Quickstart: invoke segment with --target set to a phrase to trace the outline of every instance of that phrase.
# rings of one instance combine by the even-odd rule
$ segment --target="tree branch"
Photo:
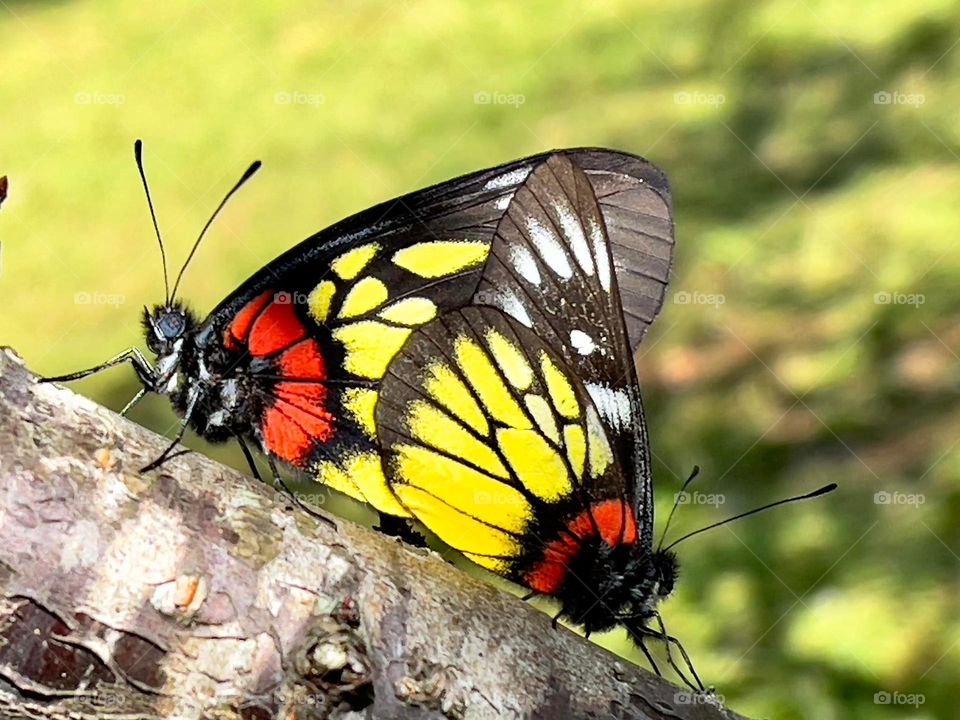
[[[734,717],[564,629],[552,630],[547,616],[517,599],[455,569],[430,552],[411,549],[390,538],[334,517],[329,526],[294,508],[272,489],[195,453],[184,454],[149,474],[137,472],[164,448],[164,439],[65,389],[38,383],[11,351],[2,350],[0,360],[0,716],[23,718],[564,718],[671,718],[709,720]]]

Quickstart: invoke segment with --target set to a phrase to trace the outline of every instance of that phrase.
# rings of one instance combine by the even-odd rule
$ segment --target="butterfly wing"
[[[387,512],[403,513],[385,484],[377,453],[373,412],[377,399],[377,384],[414,329],[453,309],[485,301],[485,293],[499,279],[488,272],[505,218],[521,212],[511,210],[528,183],[551,159],[564,158],[586,180],[603,224],[618,228],[611,273],[630,289],[636,316],[632,339],[637,344],[662,300],[672,247],[669,193],[661,172],[639,158],[604,150],[573,150],[544,154],[459,178],[370,208],[311,237],[256,273],[210,315],[200,335],[204,349],[225,355],[221,364],[260,379],[251,386],[264,397],[254,433],[267,451],[300,467],[314,469],[321,480]]]
[[[614,453],[588,392],[560,357],[530,329],[493,307],[470,307],[445,314],[416,331],[387,372],[382,384],[376,416],[388,481],[401,504],[443,540],[479,564],[526,585],[551,592],[567,570],[563,562],[544,562],[543,548],[565,531],[583,536],[599,532],[612,546],[637,540],[636,520],[624,495],[623,467]]]
[[[537,167],[517,191],[499,226],[480,285],[479,295],[534,331],[559,356],[584,385],[600,417],[625,474],[626,494],[632,499],[645,543],[652,540],[653,511],[650,452],[646,426],[633,360],[633,348],[624,311],[621,283],[644,302],[635,304],[633,341],[637,343],[662,306],[672,255],[672,233],[664,239],[657,235],[634,235],[635,244],[624,246],[635,255],[629,272],[616,272],[611,236],[599,198],[586,171],[569,157],[553,156]],[[624,216],[620,211],[609,216],[624,226]]]

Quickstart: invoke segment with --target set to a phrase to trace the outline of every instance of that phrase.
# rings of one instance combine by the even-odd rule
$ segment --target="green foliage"
[[[645,154],[666,169],[674,183],[679,249],[674,295],[640,358],[655,455],[659,518],[694,462],[704,467],[699,491],[724,497],[722,506],[683,506],[673,533],[834,480],[842,490],[825,500],[764,515],[680,545],[683,574],[676,597],[663,606],[667,622],[729,705],[754,716],[827,719],[952,717],[960,660],[958,598],[960,523],[956,286],[960,275],[960,203],[957,6],[947,2],[639,2],[447,3],[256,4],[172,2],[148,5],[104,2],[7,2],[0,11],[5,77],[0,89],[0,174],[10,175],[10,196],[0,215],[2,251],[0,342],[16,346],[36,371],[52,374],[95,363],[139,340],[138,307],[161,297],[158,256],[132,160],[132,140],[142,137],[160,219],[175,266],[222,193],[255,156],[266,168],[222,216],[186,277],[184,295],[205,311],[259,266],[322,226],[381,200],[454,175],[552,147],[600,144]],[[80,391],[117,408],[137,389],[132,374],[120,369],[79,384]],[[175,419],[156,399],[133,416],[156,430],[170,432]],[[875,693],[923,694],[921,706],[885,707]],[[621,635],[599,640],[636,659]],[[220,455],[242,468],[240,454],[218,448]],[[366,517],[341,500],[340,510]]]

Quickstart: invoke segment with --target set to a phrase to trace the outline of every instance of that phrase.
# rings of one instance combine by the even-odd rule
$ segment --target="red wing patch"
[[[335,417],[327,410],[328,390],[323,381],[327,379],[327,369],[319,342],[309,336],[307,328],[297,315],[288,295],[268,290],[247,303],[236,315],[225,333],[225,344],[229,349],[240,350],[245,346],[250,355],[257,357],[275,357],[276,378],[263,381],[270,384],[267,391],[274,401],[264,410],[260,425],[263,444],[270,453],[297,466],[304,465],[316,444],[329,440],[335,431]]]
[[[289,347],[306,336],[307,331],[303,324],[297,316],[293,305],[289,300],[285,302],[274,300],[267,305],[254,320],[247,339],[247,346],[250,353],[255,356],[269,356]]]
[[[271,297],[272,291],[268,290],[256,298],[248,302],[235,317],[228,328],[225,338],[225,343],[228,349],[239,349],[240,345],[246,342],[249,333],[254,321]]]
[[[637,538],[636,520],[632,509],[627,502],[620,500],[606,500],[593,505],[567,522],[567,529],[559,538],[548,543],[542,557],[524,577],[525,583],[531,589],[551,596],[558,593],[566,579],[569,564],[581,550],[581,540],[597,536],[597,530],[604,542],[611,547],[635,543]]]
[[[316,443],[328,441],[333,435],[335,427],[335,417],[325,408],[329,390],[322,382],[326,378],[326,372],[318,343],[311,338],[299,342],[278,357],[280,376],[300,379],[309,378],[311,382],[299,382],[293,379],[277,382],[271,391],[276,400],[264,413],[261,426],[263,439],[267,449],[277,456],[295,465],[303,465]]]

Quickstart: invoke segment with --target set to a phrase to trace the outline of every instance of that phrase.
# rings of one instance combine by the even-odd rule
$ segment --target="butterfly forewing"
[[[642,532],[648,542],[652,535],[652,512],[650,468],[647,434],[630,345],[624,320],[608,232],[593,187],[585,172],[564,156],[555,156],[538,166],[518,190],[498,228],[478,295],[530,328],[558,354],[582,382],[593,401],[623,467],[630,469],[623,479],[637,515],[643,519]]]

